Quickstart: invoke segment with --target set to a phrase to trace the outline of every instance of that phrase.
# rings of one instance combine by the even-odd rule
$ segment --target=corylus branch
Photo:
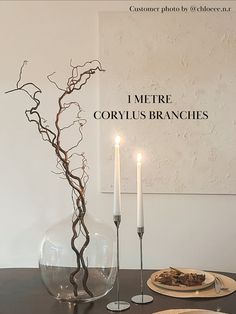
[[[80,65],[74,66],[70,61],[71,73],[64,88],[60,87],[58,83],[51,77],[55,75],[55,71],[46,77],[61,93],[57,102],[58,108],[55,114],[54,128],[47,125],[39,110],[40,102],[38,95],[42,93],[41,89],[34,83],[30,82],[22,83],[23,74],[27,61],[24,61],[20,69],[18,79],[15,88],[6,92],[7,93],[18,91],[22,91],[28,95],[33,102],[33,106],[24,112],[29,122],[34,122],[37,126],[38,131],[44,141],[49,142],[56,154],[57,158],[56,166],[58,170],[57,174],[62,175],[66,179],[72,190],[72,201],[74,210],[74,214],[72,218],[72,226],[71,249],[75,252],[76,264],[75,270],[71,272],[69,280],[73,287],[74,296],[78,297],[78,284],[76,276],[83,268],[83,277],[82,282],[83,288],[90,297],[94,296],[87,285],[89,273],[84,257],[84,252],[90,241],[89,231],[86,226],[84,218],[86,211],[86,204],[85,195],[86,187],[89,177],[87,171],[87,161],[84,152],[79,152],[79,146],[83,139],[83,128],[87,121],[81,116],[82,110],[78,102],[70,102],[66,101],[67,97],[72,94],[81,90],[82,88],[97,71],[103,71],[101,64],[98,60],[93,60]],[[78,136],[74,144],[67,148],[63,145],[62,133],[77,126]],[[66,112],[73,106],[78,109],[75,118],[68,123],[62,125],[62,119]],[[81,248],[76,248],[76,240],[80,234],[85,238]],[[80,161],[80,166],[76,167],[71,166],[71,159],[78,156]]]

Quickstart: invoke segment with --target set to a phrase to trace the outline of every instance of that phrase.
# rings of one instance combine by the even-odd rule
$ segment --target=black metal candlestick
[[[114,218],[114,222],[116,227],[117,235],[117,276],[116,280],[117,286],[117,300],[107,304],[107,309],[114,312],[119,312],[124,311],[130,308],[130,304],[128,302],[124,301],[120,301],[120,293],[119,274],[120,267],[119,264],[119,228],[121,220],[121,216],[119,215],[115,215]]]
[[[136,296],[132,297],[131,301],[137,304],[145,304],[149,303],[153,301],[153,297],[149,295],[144,295],[143,282],[143,253],[142,242],[144,231],[144,227],[139,227],[138,226],[137,231],[140,241],[140,282],[141,294]]]

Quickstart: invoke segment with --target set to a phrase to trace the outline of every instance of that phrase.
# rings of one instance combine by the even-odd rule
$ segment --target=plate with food
[[[151,275],[151,279],[152,283],[158,287],[178,291],[192,291],[204,289],[211,286],[215,280],[215,276],[210,273],[199,270],[186,268],[178,268],[178,269],[170,267],[171,268],[161,270],[156,272]]]

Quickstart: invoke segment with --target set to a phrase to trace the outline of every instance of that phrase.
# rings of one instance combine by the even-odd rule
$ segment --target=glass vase
[[[74,244],[79,253],[83,255],[83,263],[78,262],[77,256],[71,245],[72,238],[73,234],[72,229],[72,216],[68,217],[48,230],[42,242],[40,256],[39,265],[43,282],[49,293],[57,299],[72,302],[90,302],[105,296],[113,287],[116,277],[116,243],[115,230],[109,226],[86,213],[84,217],[84,221],[89,235],[89,242],[84,249],[84,246],[86,238],[79,222],[77,225],[77,237]],[[73,283],[71,280],[73,277]]]

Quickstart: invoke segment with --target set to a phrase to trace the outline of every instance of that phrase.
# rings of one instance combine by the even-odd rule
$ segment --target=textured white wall
[[[106,12],[99,15],[101,40],[100,47],[101,57],[107,69],[106,75],[101,75],[101,106],[105,119],[101,123],[101,146],[105,148],[101,152],[102,172],[112,171],[113,163],[109,134],[121,133],[123,138],[122,147],[125,159],[122,186],[124,192],[132,192],[136,191],[136,182],[134,156],[138,149],[144,154],[144,192],[152,193],[236,194],[236,129],[236,111],[235,106],[236,92],[235,85],[236,81],[235,58],[236,52],[235,11],[224,13],[211,13],[207,14],[178,12],[166,14],[138,14],[127,12]],[[169,103],[158,103],[158,97],[153,101],[151,96],[147,97],[147,104],[144,98],[141,104],[140,99],[143,95],[169,95]],[[112,179],[105,175],[102,179],[102,191],[113,191]],[[105,120],[107,116],[112,110],[117,114],[117,118]],[[169,118],[173,112],[178,116],[182,113],[183,119]],[[157,112],[162,118],[157,118]],[[187,111],[190,117],[186,119]],[[96,115],[100,118],[100,113]],[[141,114],[145,115],[145,120]]]
[[[70,191],[65,184],[49,171],[55,169],[55,161],[54,154],[40,138],[35,127],[26,121],[24,110],[29,104],[27,97],[18,93],[4,96],[4,91],[12,88],[18,77],[18,69],[24,59],[30,60],[25,72],[25,77],[34,80],[46,91],[43,97],[44,109],[49,115],[53,112],[56,90],[45,81],[45,76],[56,70],[59,82],[68,72],[68,65],[71,57],[77,64],[98,56],[98,11],[127,10],[129,2],[90,2],[86,1],[30,2],[0,2],[1,63],[0,82],[0,144],[1,148],[0,161],[1,166],[0,187],[1,212],[0,229],[0,267],[24,267],[37,266],[38,254],[41,239],[47,228],[60,220],[71,212]],[[236,213],[235,208],[236,200],[235,196],[185,195],[154,195],[145,195],[144,201],[146,212],[146,231],[144,239],[145,267],[154,268],[166,267],[170,265],[236,271],[236,255],[234,246]],[[98,153],[99,149],[98,124],[93,118],[93,112],[99,107],[98,98],[98,79],[94,79],[86,88],[81,97],[81,104],[86,111],[88,122],[84,144],[88,157],[90,168],[90,181],[88,193],[89,209],[94,215],[112,225],[112,195],[99,193],[99,166]],[[135,195],[123,195],[123,213],[121,229],[121,266],[134,268],[139,266],[138,240],[136,233],[136,204]],[[113,176],[113,173],[105,173],[104,176]]]

